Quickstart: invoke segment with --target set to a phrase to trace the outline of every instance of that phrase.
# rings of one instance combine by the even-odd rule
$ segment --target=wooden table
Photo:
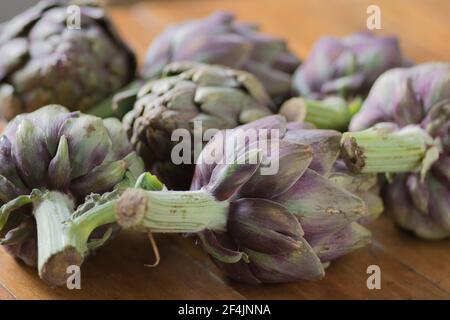
[[[227,281],[192,239],[186,239],[173,235],[161,235],[156,238],[162,255],[160,264],[156,269],[143,266],[154,261],[146,235],[124,232],[83,264],[81,290],[70,290],[63,288],[49,288],[39,280],[34,269],[23,266],[0,250],[0,299],[242,299],[450,299],[450,241],[424,242],[398,230],[386,215],[371,225],[374,237],[372,244],[333,263],[327,270],[326,278],[317,282],[276,285],[250,286]],[[450,24],[448,18],[450,2],[446,0],[424,1],[399,0],[393,1],[362,1],[336,0],[327,2],[311,0],[213,0],[175,1],[165,0],[148,2],[128,7],[114,7],[110,11],[120,30],[142,59],[150,40],[168,24],[185,19],[205,16],[215,9],[226,9],[235,11],[242,20],[260,22],[264,30],[288,39],[290,47],[302,57],[306,57],[314,41],[321,35],[342,35],[366,28],[366,9],[369,4],[378,4],[381,8],[382,34],[397,33],[401,38],[401,45],[407,55],[417,62],[436,60],[450,60]],[[369,290],[366,285],[368,275],[365,271],[369,265],[377,265],[381,268],[382,290]]]

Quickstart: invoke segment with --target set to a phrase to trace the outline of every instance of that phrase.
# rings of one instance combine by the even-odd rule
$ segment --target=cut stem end
[[[50,257],[43,265],[40,270],[40,277],[49,284],[53,286],[60,286],[66,284],[68,278],[70,274],[68,271],[70,266],[81,266],[83,261],[83,257],[76,249],[72,247],[68,247],[61,252],[55,254]]]

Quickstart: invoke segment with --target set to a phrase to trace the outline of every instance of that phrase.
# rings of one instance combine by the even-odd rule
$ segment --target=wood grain
[[[161,235],[157,237],[162,260],[157,269],[143,266],[152,262],[153,257],[146,235],[124,232],[87,260],[82,269],[82,289],[48,288],[38,277],[34,269],[23,266],[0,249],[0,299],[350,299],[450,299],[450,240],[430,242],[421,241],[397,229],[386,215],[371,225],[374,237],[372,244],[335,262],[328,268],[326,278],[317,282],[276,285],[250,286],[228,281],[194,241],[174,235]],[[112,7],[110,12],[120,32],[136,51],[142,64],[146,49],[151,40],[168,25],[187,19],[202,17],[218,9],[235,11],[240,20],[260,22],[263,30],[288,40],[289,47],[301,57],[306,57],[317,38],[324,35],[334,35],[339,36],[366,28],[366,9],[369,4],[380,5],[382,17],[382,34],[399,34],[401,45],[407,56],[417,62],[436,60],[450,60],[450,25],[448,17],[450,2],[446,0],[398,0],[394,1],[382,0],[331,0],[326,3],[314,0],[167,0],[163,1],[149,1],[128,6]],[[369,290],[366,285],[368,265],[379,265],[382,272],[382,290]]]

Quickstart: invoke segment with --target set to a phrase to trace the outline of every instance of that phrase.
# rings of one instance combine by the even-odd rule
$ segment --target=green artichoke
[[[0,116],[11,120],[15,115],[25,112],[30,112],[48,104],[61,104],[72,110],[86,111],[100,103],[134,78],[136,66],[135,56],[121,39],[101,8],[86,1],[66,1],[43,1],[4,24],[0,30]],[[77,4],[80,10],[80,29],[70,28],[71,14],[68,9],[71,4]]]
[[[62,106],[50,105],[28,114],[21,114],[11,121],[0,138],[0,229],[2,237],[0,241],[12,255],[22,260],[27,264],[38,266],[40,276],[52,285],[59,285],[65,283],[67,265],[79,265],[89,251],[101,245],[110,235],[114,228],[111,224],[116,220],[114,216],[97,216],[90,214],[89,210],[115,198],[127,187],[134,186],[136,179],[144,170],[143,162],[133,150],[119,120],[111,118],[103,120],[93,116],[69,111]]]
[[[190,137],[195,135],[195,124],[199,124],[204,133],[207,129],[218,129],[233,128],[241,124],[269,115],[273,109],[273,105],[261,84],[250,74],[243,71],[238,71],[220,66],[183,62],[169,64],[164,70],[162,78],[148,83],[142,87],[134,98],[134,108],[123,119],[124,127],[136,151],[144,160],[150,172],[156,175],[167,186],[172,189],[188,189],[190,184],[194,169],[193,163],[196,158],[195,150],[201,151],[203,145],[202,141],[187,141],[193,145],[187,148],[192,155],[188,160],[181,164],[174,163],[171,159],[174,146],[179,142],[172,140],[175,129],[187,129]]]
[[[302,98],[296,100],[299,108],[303,109],[304,120],[314,123],[318,128],[329,129],[346,130],[351,119],[361,106],[362,101],[367,95],[373,83],[384,71],[407,64],[400,49],[398,39],[393,36],[377,36],[369,32],[358,32],[340,39],[332,37],[323,37],[317,41],[308,59],[298,68],[293,77],[293,92]]]
[[[228,12],[216,12],[206,18],[185,22],[168,28],[158,37],[151,44],[146,57],[146,62],[142,74],[144,78],[151,79],[160,75],[165,65],[179,61],[193,61],[211,64],[218,64],[233,68],[247,71],[255,75],[261,82],[274,101],[280,103],[290,95],[291,76],[300,62],[298,58],[288,51],[286,44],[283,40],[260,32],[258,27],[253,24],[236,22],[233,14]]]
[[[119,224],[124,227],[153,232],[180,232],[197,233],[206,250],[230,278],[248,283],[283,282],[318,279],[324,276],[324,268],[333,260],[367,244],[370,240],[370,232],[359,223],[373,219],[372,213],[362,199],[346,189],[355,189],[363,195],[376,184],[376,175],[361,175],[357,186],[344,185],[349,182],[350,176],[336,164],[341,136],[339,132],[328,130],[315,130],[301,129],[297,123],[287,124],[284,118],[278,115],[273,115],[230,130],[220,131],[204,148],[197,162],[195,174],[190,191],[145,191],[138,189],[129,189],[122,194],[116,207]],[[273,165],[279,169],[274,172],[264,171]]]
[[[426,63],[410,68],[400,68],[391,70],[383,74],[375,83],[361,110],[352,120],[349,129],[362,131],[345,133],[343,139],[344,155],[350,167],[357,172],[388,172],[388,183],[384,186],[383,195],[389,212],[401,227],[414,233],[423,239],[441,239],[450,236],[450,80],[450,63]]]

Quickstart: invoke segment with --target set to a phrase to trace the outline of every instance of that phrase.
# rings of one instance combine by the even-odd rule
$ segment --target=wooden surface
[[[372,244],[335,262],[328,268],[326,278],[317,282],[277,285],[249,286],[227,281],[192,239],[186,239],[173,235],[159,235],[157,239],[161,255],[161,264],[156,268],[148,268],[143,265],[153,262],[153,257],[146,235],[124,232],[84,263],[82,270],[82,290],[70,290],[63,288],[49,288],[39,280],[35,270],[22,265],[0,250],[0,299],[241,299],[450,299],[450,241],[424,242],[398,230],[388,217],[384,216],[371,226],[374,237]],[[364,29],[366,25],[366,9],[369,4],[378,4],[381,8],[383,34],[397,33],[400,37],[402,47],[410,58],[418,62],[434,60],[450,60],[450,23],[448,17],[450,10],[450,1],[409,0],[371,1],[336,0],[332,1],[298,0],[210,0],[176,1],[160,0],[132,6],[111,8],[110,11],[122,34],[136,50],[141,60],[151,39],[168,24],[189,18],[203,17],[216,9],[234,10],[242,20],[259,21],[264,30],[288,39],[290,47],[301,57],[306,57],[314,41],[321,35],[344,35],[350,32]],[[381,268],[382,290],[369,290],[366,286],[367,275],[366,270],[369,265],[377,265]]]

